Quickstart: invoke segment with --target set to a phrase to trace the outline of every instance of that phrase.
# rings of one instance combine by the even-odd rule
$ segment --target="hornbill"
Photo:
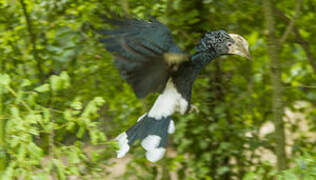
[[[121,78],[127,81],[131,86],[134,92],[138,98],[144,98],[150,93],[160,93],[151,109],[137,120],[137,123],[116,137],[120,148],[117,152],[117,157],[121,158],[128,152],[130,147],[136,139],[141,139],[141,145],[146,151],[146,157],[149,161],[154,162],[160,160],[164,155],[166,150],[167,136],[175,131],[175,125],[171,116],[176,112],[183,114],[189,112],[191,105],[190,103],[192,86],[199,72],[213,59],[223,55],[237,55],[251,59],[248,49],[248,43],[244,38],[236,34],[229,34],[222,30],[206,32],[195,48],[196,53],[192,55],[188,55],[182,52],[174,42],[170,31],[167,26],[154,19],[149,21],[132,18],[105,18],[107,23],[116,27],[99,31],[104,35],[99,41],[105,43],[105,48],[113,55],[115,67],[119,70]]]

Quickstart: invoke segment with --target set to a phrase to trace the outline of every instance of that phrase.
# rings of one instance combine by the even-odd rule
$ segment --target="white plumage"
[[[173,120],[171,120],[168,128],[168,132],[169,134],[173,134],[175,130],[175,125]]]
[[[130,146],[129,148],[128,142],[127,135],[124,131],[124,133],[122,133],[118,136],[116,138],[117,142],[118,140],[119,150],[117,152],[117,158],[121,158],[125,156],[125,155],[129,150]]]
[[[142,140],[141,145],[145,150],[149,151],[154,149],[157,148],[161,140],[161,137],[160,137],[156,135],[149,135],[144,139]]]
[[[175,112],[179,112],[183,115],[185,113],[187,109],[188,103],[177,90],[174,85],[174,84],[170,78],[167,83],[166,87],[161,95],[158,97],[150,111],[149,110],[148,116],[156,119],[158,120],[163,118],[161,117],[167,117],[171,115]]]
[[[144,118],[142,117],[144,117],[148,114],[146,113],[144,114],[138,118],[137,122],[138,122]]]
[[[146,156],[147,160],[152,161],[150,162],[155,162],[161,159],[164,155],[166,151],[166,149],[161,147],[162,148],[157,148],[146,152]]]

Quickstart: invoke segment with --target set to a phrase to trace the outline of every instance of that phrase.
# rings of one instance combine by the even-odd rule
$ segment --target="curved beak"
[[[250,60],[252,59],[252,58],[249,51],[248,46],[248,42],[241,36],[237,34],[229,34],[234,41],[234,42],[231,46],[227,47],[229,48],[228,53],[234,55],[238,55],[246,58]]]

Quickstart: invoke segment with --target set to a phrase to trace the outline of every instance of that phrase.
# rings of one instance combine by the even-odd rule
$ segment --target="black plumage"
[[[199,73],[210,61],[219,56],[227,54],[234,54],[250,58],[248,50],[248,44],[241,36],[234,34],[227,34],[224,30],[207,32],[195,48],[196,52],[194,55],[190,56],[182,52],[173,41],[170,30],[167,27],[156,20],[147,21],[143,20],[123,18],[114,18],[116,19],[105,18],[106,22],[114,26],[114,29],[100,31],[104,36],[100,41],[106,44],[105,48],[113,55],[115,67],[119,70],[121,77],[129,83],[133,89],[137,97],[142,98],[151,93],[157,92],[162,94],[157,99],[150,111],[140,118],[138,122],[124,133],[120,134],[117,138],[120,148],[117,152],[119,157],[124,156],[128,151],[131,144],[137,139],[141,139],[142,145],[147,151],[146,155],[147,159],[153,162],[162,158],[165,150],[167,136],[174,128],[174,123],[170,116],[175,112],[186,113],[190,108],[191,92],[194,81]]]
[[[132,19],[105,19],[110,23],[119,27],[118,29],[112,30],[105,30],[101,32],[106,35],[110,35],[109,37],[101,39],[101,42],[106,43],[106,49],[110,52],[112,52],[115,59],[115,65],[119,70],[122,78],[128,82],[132,87],[137,97],[142,98],[153,92],[160,92],[162,91],[170,73],[170,67],[167,61],[164,61],[164,57],[165,53],[172,53],[179,54],[183,52],[174,44],[170,31],[167,27],[157,21],[147,22],[147,21]]]

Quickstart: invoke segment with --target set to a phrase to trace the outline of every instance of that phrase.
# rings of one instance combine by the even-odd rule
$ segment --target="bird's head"
[[[199,52],[215,51],[217,56],[224,55],[237,55],[251,59],[251,56],[248,49],[248,43],[242,36],[235,34],[229,34],[224,31],[224,30],[221,30],[217,31],[207,32],[201,40],[200,42],[196,48]]]

